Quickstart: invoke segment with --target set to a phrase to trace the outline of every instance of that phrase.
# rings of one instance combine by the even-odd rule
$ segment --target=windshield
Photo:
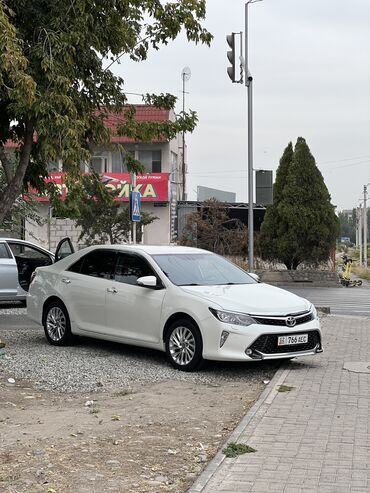
[[[257,282],[244,271],[222,257],[212,253],[206,254],[161,254],[152,256],[166,276],[175,284],[179,286],[194,285],[218,285],[241,284],[252,284]]]

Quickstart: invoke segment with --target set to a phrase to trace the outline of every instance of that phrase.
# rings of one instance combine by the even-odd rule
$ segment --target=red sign
[[[154,173],[152,174],[137,175],[136,180],[136,186],[133,190],[141,193],[141,201],[146,202],[168,202],[168,173]],[[129,201],[130,183],[131,183],[130,174],[126,173],[107,173],[101,176],[102,181],[109,190],[119,190],[116,200],[125,201]],[[65,198],[68,193],[68,189],[64,181],[65,173],[51,173],[45,182],[53,182],[60,190],[61,198]],[[48,201],[48,196],[33,196],[36,201]]]

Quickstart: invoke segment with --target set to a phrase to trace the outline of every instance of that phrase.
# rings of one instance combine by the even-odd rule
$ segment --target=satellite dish
[[[184,81],[188,81],[190,79],[191,75],[191,71],[189,67],[187,66],[182,69],[181,76]]]

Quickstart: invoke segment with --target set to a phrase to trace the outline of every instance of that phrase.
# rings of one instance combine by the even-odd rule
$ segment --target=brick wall
[[[81,232],[81,228],[76,226],[74,221],[70,219],[66,219],[52,218],[50,226],[50,249],[53,253],[56,248],[59,241],[65,237],[69,237],[71,240],[73,245],[76,249],[80,249],[85,246],[83,243],[78,241],[79,236]]]

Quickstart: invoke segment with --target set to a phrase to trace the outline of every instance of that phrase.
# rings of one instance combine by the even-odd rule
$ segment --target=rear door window
[[[12,258],[10,253],[5,243],[0,243],[0,259],[7,259]]]
[[[91,252],[84,256],[79,272],[84,275],[106,279],[112,279],[113,273],[116,257],[116,252],[111,250],[96,250]]]

